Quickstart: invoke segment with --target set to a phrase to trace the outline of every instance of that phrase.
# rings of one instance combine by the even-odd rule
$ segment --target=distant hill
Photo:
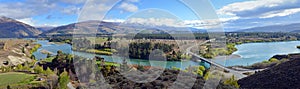
[[[280,25],[274,25],[261,27],[257,27],[246,29],[236,31],[238,32],[300,32],[300,23],[293,23],[295,24]]]
[[[98,33],[103,33],[101,34],[108,33],[113,33],[115,30],[115,26],[117,26],[117,24],[113,23],[102,22],[98,21],[85,21],[87,22],[72,23],[72,24],[56,27],[50,30],[44,32],[43,35],[56,35],[73,34],[90,34],[88,33],[84,33],[87,32],[95,32],[96,29]],[[101,24],[101,25],[98,24],[102,23]]]
[[[43,32],[45,32],[50,30],[56,27],[45,26],[47,27],[36,27],[37,29]]]
[[[42,33],[42,32],[37,29],[36,28],[24,23],[18,21],[13,19],[1,16],[0,17],[0,38],[11,38],[26,37],[30,37],[37,36]]]
[[[148,33],[164,33],[168,32],[175,33],[188,33],[187,29],[190,30],[191,30],[191,32],[197,33],[206,32],[205,30],[193,28],[176,27],[160,26],[146,26],[139,24],[121,24],[116,22],[112,22],[94,21],[87,21],[83,22],[75,23],[63,26],[60,26],[44,32],[43,35],[55,35],[74,34],[90,34],[87,32],[95,32],[95,30],[97,30],[97,34],[102,34],[121,33],[135,33],[139,32]],[[86,32],[88,33],[85,33]]]
[[[300,71],[300,61],[298,56],[296,59],[291,58],[291,60],[280,64],[269,69],[256,73],[255,74],[245,78],[239,80],[238,82],[241,88],[244,89],[299,89],[300,87],[300,75],[299,77]]]

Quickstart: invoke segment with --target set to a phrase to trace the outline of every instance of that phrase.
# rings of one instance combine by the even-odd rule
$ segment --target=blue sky
[[[88,14],[88,19],[93,20],[96,18],[101,17],[94,13],[102,13],[109,10],[109,12],[104,15],[106,21],[129,21],[142,22],[146,23],[157,22],[154,24],[173,24],[178,20],[183,21],[185,25],[201,27],[201,26],[209,28],[211,25],[216,23],[214,19],[209,21],[205,21],[198,19],[191,9],[179,1],[175,0],[125,0],[118,2],[120,3],[115,4],[113,8],[108,8],[110,7],[107,3],[111,3],[116,0],[88,0],[94,4],[95,5],[87,4],[86,2],[87,0],[0,0],[0,16],[4,16],[16,19],[25,23],[35,26],[57,26],[64,25],[77,22],[81,15],[78,15],[87,9],[92,13]],[[223,23],[225,30],[235,30],[254,27],[261,26],[281,24],[299,23],[300,15],[300,0],[209,0],[214,7],[219,19]],[[152,18],[160,17],[156,19],[139,18],[142,16],[148,16],[148,18]],[[167,17],[173,17],[174,15],[176,20],[172,20]],[[199,4],[199,8],[200,7],[206,8],[203,5]]]

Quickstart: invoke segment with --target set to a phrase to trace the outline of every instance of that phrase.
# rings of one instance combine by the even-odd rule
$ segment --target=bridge
[[[187,53],[197,58],[199,60],[195,60],[198,62],[202,62],[203,61],[210,64],[212,66],[216,66],[216,67],[224,70],[230,72],[228,73],[232,73],[237,79],[240,79],[246,77],[248,76],[242,73],[250,72],[261,71],[265,69],[248,70],[246,71],[239,71],[228,68],[224,66],[213,61],[211,60],[213,59],[208,59],[204,58],[197,54],[192,52],[191,49],[195,47],[196,46],[205,44],[211,41],[214,41],[212,40],[207,40],[201,43],[202,44],[197,44],[189,47],[186,49],[186,53]]]

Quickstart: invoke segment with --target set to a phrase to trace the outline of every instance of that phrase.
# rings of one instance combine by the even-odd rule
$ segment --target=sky
[[[48,26],[59,26],[86,20],[99,20],[101,19],[105,21],[116,22],[122,22],[139,23],[161,25],[180,26],[184,25],[192,27],[200,27],[213,28],[215,23],[222,23],[225,30],[236,30],[254,27],[283,24],[299,23],[300,15],[300,0],[208,0],[214,8],[214,12],[218,17],[218,19],[207,19],[199,17],[198,15],[194,13],[195,10],[179,0],[104,0],[0,0],[0,16],[6,16],[37,27]],[[199,2],[199,8],[207,9],[207,6]],[[202,14],[210,16],[207,12],[203,11]],[[198,4],[195,0],[196,5]]]

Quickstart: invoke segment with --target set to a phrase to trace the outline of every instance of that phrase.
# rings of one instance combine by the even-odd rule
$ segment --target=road
[[[199,60],[196,61],[199,62],[203,61],[208,63],[212,65],[212,66],[216,66],[217,67],[226,70],[224,71],[228,71],[228,72],[233,74],[237,79],[240,79],[246,77],[248,76],[242,73],[250,72],[261,71],[265,69],[248,70],[246,71],[239,71],[228,68],[224,66],[213,61],[211,60],[213,59],[208,59],[204,58],[197,54],[192,52],[191,49],[195,47],[196,46],[205,44],[211,41],[214,41],[212,40],[207,40],[203,42],[202,43],[191,46],[186,49],[186,53],[187,53],[194,56],[195,58],[196,56]]]

